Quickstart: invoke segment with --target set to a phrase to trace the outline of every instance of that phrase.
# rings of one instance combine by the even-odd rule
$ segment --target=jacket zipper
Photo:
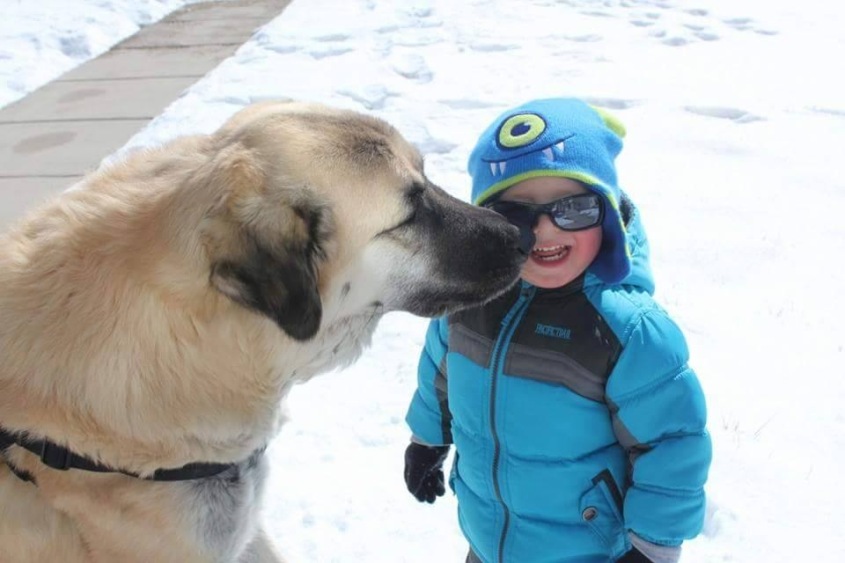
[[[504,519],[498,547],[498,563],[504,563],[504,546],[510,519],[509,509],[505,503],[502,496],[498,478],[498,468],[501,451],[500,443],[496,426],[496,395],[502,351],[508,349],[504,344],[510,340],[515,329],[534,293],[534,288],[523,283],[518,300],[511,308],[507,315],[502,320],[500,333],[494,349],[493,362],[491,369],[490,405],[490,427],[494,444],[492,475],[495,495],[503,509]]]

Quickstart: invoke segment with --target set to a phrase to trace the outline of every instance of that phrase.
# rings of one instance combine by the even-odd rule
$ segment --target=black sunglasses
[[[521,230],[526,229],[532,229],[537,223],[541,215],[545,214],[549,216],[555,226],[565,231],[578,231],[588,229],[600,224],[603,219],[604,209],[602,198],[595,194],[579,194],[562,198],[545,204],[534,204],[521,202],[496,200],[484,206],[500,214]]]

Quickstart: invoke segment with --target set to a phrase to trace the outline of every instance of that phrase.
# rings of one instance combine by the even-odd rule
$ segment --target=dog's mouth
[[[479,306],[499,296],[508,290],[518,281],[519,267],[503,267],[489,272],[489,277],[482,283],[466,283],[422,289],[418,291],[404,304],[402,308],[413,314],[424,317],[437,317],[450,314],[462,309]]]

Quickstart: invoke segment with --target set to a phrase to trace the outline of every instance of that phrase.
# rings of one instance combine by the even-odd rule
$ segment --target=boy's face
[[[542,214],[534,229],[536,242],[521,272],[521,278],[537,287],[550,289],[560,287],[574,280],[587,269],[599,252],[602,241],[602,230],[600,225],[582,231],[565,231],[555,226],[548,215]],[[522,181],[507,189],[501,196],[500,200],[538,204],[546,203],[571,195],[590,193],[581,183],[571,179],[559,177],[537,177]]]

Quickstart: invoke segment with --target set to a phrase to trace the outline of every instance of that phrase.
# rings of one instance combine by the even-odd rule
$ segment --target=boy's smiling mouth
[[[541,263],[549,264],[558,262],[566,258],[571,250],[571,246],[567,245],[553,245],[555,246],[535,247],[531,253],[531,258],[532,258]]]

